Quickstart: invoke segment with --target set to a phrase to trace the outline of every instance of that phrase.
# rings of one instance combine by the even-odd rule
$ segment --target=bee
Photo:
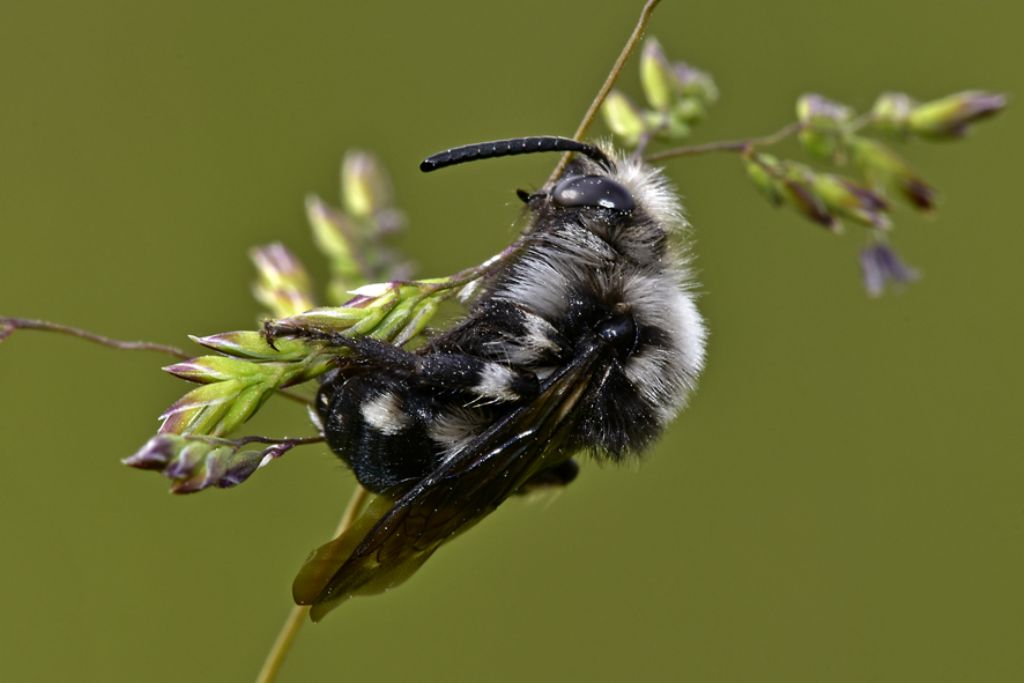
[[[474,525],[511,496],[543,488],[566,486],[576,478],[579,452],[616,463],[638,455],[656,439],[686,403],[704,364],[706,328],[695,304],[694,285],[685,250],[678,248],[687,228],[678,196],[660,170],[609,147],[542,135],[469,145],[434,154],[420,164],[423,172],[481,159],[539,152],[573,152],[563,173],[536,192],[517,191],[527,210],[522,249],[485,278],[462,319],[412,352],[382,342],[299,329],[268,329],[273,336],[323,336],[327,344],[347,349],[318,390],[315,406],[328,446],[349,466],[362,486],[377,495],[354,527],[313,553],[292,585],[296,603],[311,605],[314,621],[352,595],[379,593],[405,580],[445,542]]]

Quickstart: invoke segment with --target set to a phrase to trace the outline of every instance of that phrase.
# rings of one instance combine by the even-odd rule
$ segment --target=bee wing
[[[516,491],[533,474],[565,457],[558,447],[574,420],[577,406],[590,381],[591,369],[607,347],[597,341],[549,378],[536,398],[498,421],[425,479],[395,500],[381,494],[373,497],[351,528],[336,539],[316,550],[300,571],[293,585],[293,595],[297,604],[312,604],[311,617],[317,620],[352,595],[377,594],[404,581],[416,571],[441,544],[475,524]]]

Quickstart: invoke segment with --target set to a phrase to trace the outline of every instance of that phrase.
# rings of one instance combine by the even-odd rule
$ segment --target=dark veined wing
[[[592,370],[609,348],[606,342],[596,338],[546,381],[539,395],[492,425],[433,473],[396,499],[381,495],[374,496],[350,528],[339,537],[316,550],[302,568],[293,583],[293,597],[298,604],[312,604],[311,615],[315,621],[353,595],[375,594],[397,585],[413,574],[442,543],[466,530],[496,508],[535,473],[567,457],[558,446],[575,421],[579,402],[592,380]]]

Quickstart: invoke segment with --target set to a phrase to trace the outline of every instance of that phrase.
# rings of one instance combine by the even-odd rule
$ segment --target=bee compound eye
[[[562,207],[586,207],[603,208],[618,211],[629,211],[635,208],[635,203],[629,191],[621,184],[605,176],[594,175],[568,177],[562,180],[556,186],[552,194],[553,200]]]

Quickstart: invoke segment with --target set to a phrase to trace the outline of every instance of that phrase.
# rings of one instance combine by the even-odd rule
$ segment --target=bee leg
[[[416,357],[415,379],[427,386],[464,391],[483,401],[514,401],[535,396],[539,391],[539,381],[534,373],[467,354],[443,352],[433,352]]]
[[[401,365],[404,358],[410,354],[395,346],[371,338],[350,336],[334,330],[328,330],[314,326],[268,320],[263,324],[263,335],[272,347],[277,338],[296,338],[323,342],[328,346],[353,349],[360,356],[373,359],[377,358],[384,362]]]
[[[537,472],[516,491],[516,495],[527,495],[538,491],[542,491],[565,487],[577,478],[579,471],[579,465],[571,458],[558,464]]]
[[[323,341],[330,346],[347,348],[354,352],[353,359],[363,365],[404,375],[424,386],[466,392],[483,401],[514,401],[535,396],[539,391],[539,382],[535,374],[505,364],[458,352],[434,351],[427,353],[413,353],[384,342],[368,338],[357,338],[316,328],[285,325],[270,322],[264,327],[269,339],[280,337],[297,337]]]

